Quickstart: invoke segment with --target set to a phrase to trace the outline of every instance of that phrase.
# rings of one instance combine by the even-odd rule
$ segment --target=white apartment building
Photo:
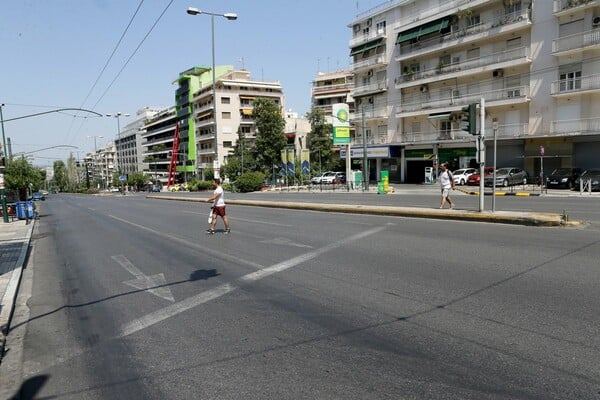
[[[116,155],[116,163],[117,169],[121,174],[126,175],[135,172],[142,172],[144,168],[142,144],[143,141],[142,136],[143,127],[146,122],[155,115],[160,112],[160,109],[153,107],[145,107],[138,110],[135,117],[135,120],[125,125],[123,129],[118,133],[115,139]]]
[[[177,81],[176,102],[177,117],[180,122],[180,138],[179,151],[187,155],[186,158],[192,162],[187,167],[189,172],[198,171],[201,176],[204,169],[213,168],[217,154],[219,168],[227,162],[227,157],[237,143],[238,129],[245,135],[245,143],[252,145],[256,135],[254,121],[252,114],[254,101],[259,98],[271,99],[280,106],[283,114],[285,109],[283,90],[279,81],[268,82],[252,80],[248,70],[236,70],[231,66],[216,66],[215,71],[216,80],[215,89],[216,102],[213,96],[212,69],[208,67],[194,67],[181,73]],[[217,137],[215,141],[215,124]],[[178,167],[178,171],[184,170]],[[215,152],[215,142],[217,147]]]
[[[311,92],[311,102],[313,108],[321,109],[324,113],[326,117],[326,123],[333,124],[332,117],[332,105],[338,103],[345,103],[349,105],[349,110],[352,115],[355,111],[355,103],[352,97],[352,91],[354,88],[354,74],[349,71],[334,71],[336,72],[325,73],[319,72],[312,83]]]
[[[167,184],[170,161],[169,155],[172,150],[177,118],[176,114],[175,107],[170,107],[158,112],[151,117],[145,120],[145,124],[141,127],[143,172],[150,177],[153,182],[159,181],[163,184]]]
[[[497,167],[512,166],[524,168],[531,177],[538,177],[542,171],[546,176],[555,168],[573,166],[588,168],[600,166],[600,117],[593,116],[600,103],[600,58],[600,0],[391,0],[360,15],[349,26],[352,30],[350,46],[355,85],[352,95],[357,104],[353,122],[358,129],[352,144],[359,147],[365,129],[372,181],[382,169],[390,170],[390,180],[398,182],[422,182],[425,167],[437,167],[437,163],[447,161],[454,168],[472,165],[475,158],[475,138],[460,129],[459,112],[469,104],[485,100],[486,165],[492,165],[492,138],[497,135]]]

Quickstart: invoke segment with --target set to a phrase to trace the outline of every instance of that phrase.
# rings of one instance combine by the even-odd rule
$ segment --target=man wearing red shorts
[[[213,202],[214,200],[212,215],[212,221],[210,227],[206,232],[208,234],[212,234],[215,232],[214,229],[216,225],[217,220],[217,216],[220,216],[223,220],[225,227],[224,234],[229,234],[230,230],[227,216],[226,215],[226,207],[224,199],[224,191],[221,185],[219,177],[212,180],[215,187],[213,194],[206,202]]]

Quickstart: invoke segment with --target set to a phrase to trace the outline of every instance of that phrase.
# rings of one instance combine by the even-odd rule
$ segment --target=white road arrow
[[[130,262],[124,255],[117,255],[110,257],[114,260],[135,277],[133,280],[124,281],[123,283],[138,289],[147,291],[166,300],[173,302],[175,301],[170,289],[166,284],[166,280],[163,273],[147,276]]]

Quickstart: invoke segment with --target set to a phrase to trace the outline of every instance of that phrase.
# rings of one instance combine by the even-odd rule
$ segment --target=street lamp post
[[[117,139],[119,139],[120,135],[120,118],[121,116],[125,117],[129,117],[130,115],[129,113],[125,113],[117,112],[116,114],[115,112],[114,116],[117,120]],[[109,117],[112,116],[113,116],[111,113],[105,115]],[[107,162],[107,176],[108,174],[108,160]],[[108,185],[108,175],[107,177],[107,187]],[[123,172],[120,168],[118,169],[122,172]],[[115,161],[118,161],[118,157],[117,160]]]
[[[218,137],[217,122],[218,118],[217,111],[216,88],[215,56],[214,31],[214,17],[216,16],[223,17],[229,20],[237,20],[237,14],[233,13],[226,13],[222,14],[203,11],[197,8],[189,7],[186,12],[191,15],[196,15],[203,14],[210,15],[211,19],[211,37],[212,59],[212,88],[213,106],[214,128],[214,145],[215,147],[214,152],[213,169],[215,178],[220,178],[220,166],[218,152]]]

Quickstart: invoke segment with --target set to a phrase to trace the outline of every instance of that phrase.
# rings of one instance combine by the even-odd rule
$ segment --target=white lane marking
[[[133,280],[124,281],[123,283],[138,289],[147,291],[157,296],[169,301],[174,302],[175,300],[170,289],[166,284],[166,280],[163,273],[148,276],[136,267],[123,255],[116,255],[111,257],[114,260],[135,277]]]
[[[218,298],[235,290],[241,286],[231,283],[225,283],[217,287],[156,311],[134,320],[124,325],[121,329],[121,334],[117,337],[121,338],[132,334],[156,324],[190,309],[207,302]],[[377,233],[385,229],[388,224],[386,226],[378,227],[349,237],[315,250],[246,275],[238,279],[241,284],[245,283],[254,282],[274,274],[288,269],[312,259],[324,253],[340,247],[352,242]]]
[[[181,238],[173,235],[164,233],[148,227],[141,225],[135,223],[112,215],[108,215],[109,217],[137,228],[157,235],[163,237],[167,238],[172,241],[185,246],[188,248],[192,248],[214,257],[226,260],[239,265],[246,265],[256,269],[261,269],[265,267],[260,264],[245,260],[236,256],[218,251]],[[199,235],[204,235],[204,233],[199,232]]]
[[[312,246],[299,243],[297,243],[288,238],[278,237],[279,238],[270,239],[266,239],[259,242],[261,243],[283,245],[284,245],[303,248],[313,248]]]

